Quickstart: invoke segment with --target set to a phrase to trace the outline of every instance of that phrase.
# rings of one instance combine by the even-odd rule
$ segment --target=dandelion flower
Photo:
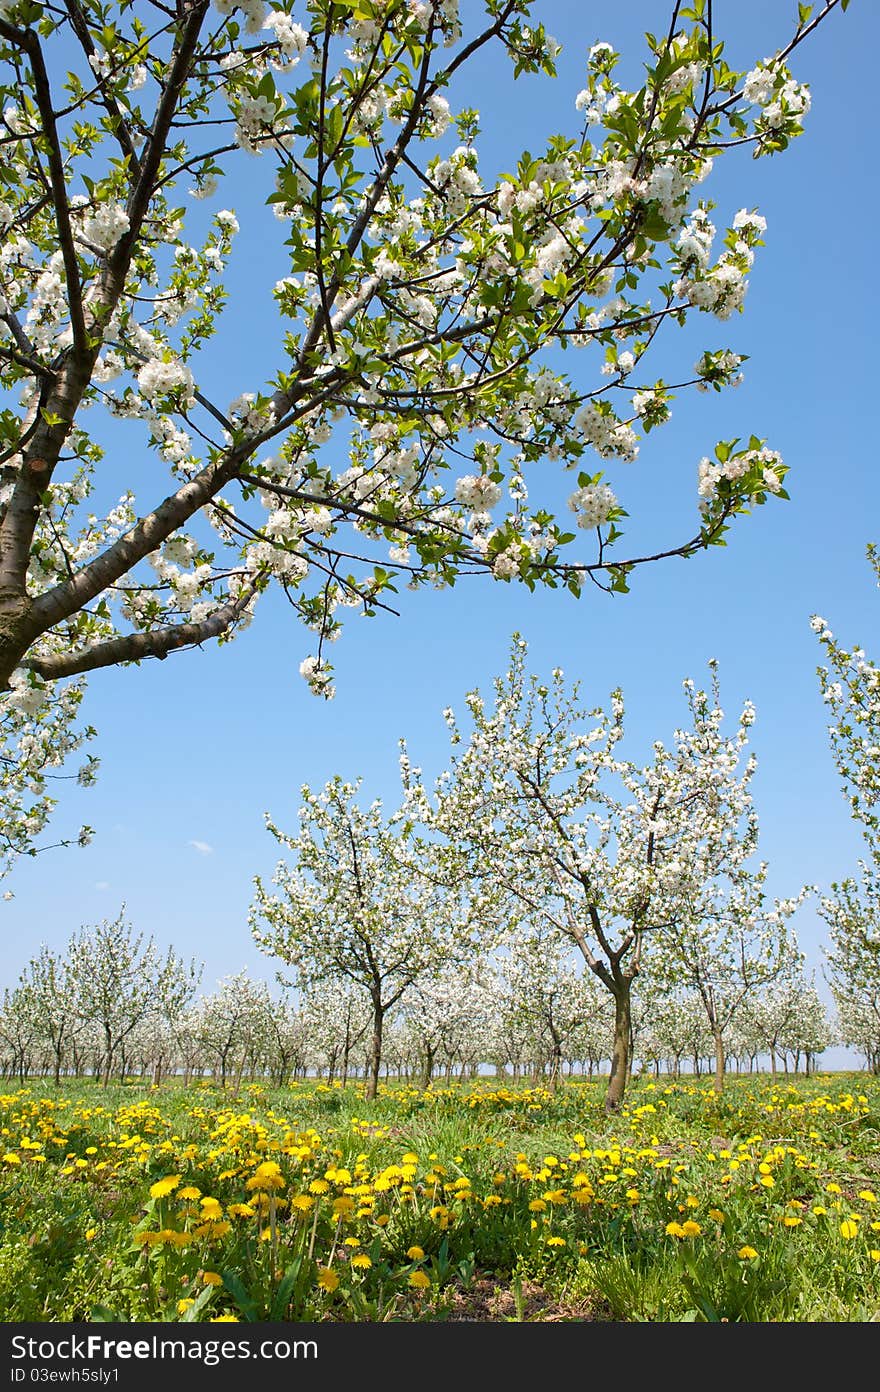
[[[178,1174],[166,1176],[152,1184],[149,1191],[151,1197],[158,1199],[165,1197],[176,1189],[180,1182],[181,1176]]]

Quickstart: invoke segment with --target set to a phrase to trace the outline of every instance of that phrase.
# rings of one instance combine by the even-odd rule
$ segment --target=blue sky
[[[21,861],[5,885],[16,897],[1,905],[7,941],[3,984],[11,984],[41,941],[60,947],[80,924],[115,916],[123,902],[135,926],[205,962],[204,987],[243,967],[270,978],[276,966],[253,945],[246,923],[254,873],[271,876],[278,847],[263,827],[263,812],[293,828],[300,784],[362,776],[365,798],[397,798],[397,740],[403,735],[429,779],[444,766],[448,745],[441,711],[503,670],[514,629],[527,638],[533,671],[561,665],[591,702],[622,685],[627,705],[627,749],[638,758],[685,718],[682,678],[704,679],[708,658],[718,659],[723,702],[733,720],[746,696],[758,709],[751,742],[759,761],[754,785],[771,894],[793,894],[803,882],[828,883],[852,870],[861,847],[839,791],[815,669],[822,656],[808,619],[818,611],[847,645],[859,642],[877,656],[878,600],[864,548],[878,537],[878,477],[873,446],[875,275],[869,259],[879,212],[868,132],[875,117],[877,7],[855,0],[847,14],[834,14],[793,58],[794,74],[811,85],[813,104],[803,136],[783,156],[757,161],[741,151],[725,156],[700,192],[717,200],[720,227],[741,207],[757,207],[768,220],[767,245],[758,252],[743,315],[722,324],[704,315],[684,332],[672,329],[646,361],[646,379],[686,376],[701,349],[728,346],[749,355],[744,384],[736,391],[678,396],[670,424],[652,433],[620,482],[624,505],[649,497],[656,542],[681,541],[695,518],[696,464],[719,439],[758,433],[789,463],[791,503],[772,502],[732,528],[728,548],[636,571],[629,596],[542,594],[481,578],[462,581],[453,591],[401,594],[401,618],[350,619],[333,651],[338,695],[328,704],[310,695],[298,672],[309,638],[277,596],[262,602],[252,627],[232,644],[92,676],[85,707],[103,764],[96,789],[64,786],[51,840],[88,822],[97,829],[94,844]],[[495,60],[483,59],[458,101],[482,109],[481,163],[486,175],[512,167],[522,148],[538,151],[552,131],[577,129],[573,98],[584,82],[585,51],[598,39],[609,40],[626,55],[621,80],[636,85],[645,29],[665,29],[670,7],[662,0],[618,6],[552,2],[535,11],[563,46],[559,80],[521,79],[515,86]],[[285,267],[262,238],[279,234],[260,210],[258,161],[249,161],[241,189],[228,181],[218,206],[234,207],[241,222],[224,330],[245,347],[239,358],[226,340],[206,365],[206,389],[222,403],[261,384],[273,371],[270,286]],[[716,22],[733,66],[750,67],[791,32],[795,4],[720,0]],[[820,967],[824,924],[809,904],[794,921],[810,965]]]

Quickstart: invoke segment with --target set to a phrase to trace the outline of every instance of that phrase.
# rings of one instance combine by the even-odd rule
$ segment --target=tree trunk
[[[725,1055],[722,1032],[716,1029],[713,1033],[715,1048],[715,1068],[713,1084],[714,1091],[719,1094],[723,1091],[725,1072]]]
[[[369,1064],[369,1072],[366,1083],[365,1096],[366,1100],[373,1100],[377,1095],[381,1064],[383,1023],[384,1011],[380,1002],[373,998],[373,1024]]]
[[[433,1075],[434,1060],[436,1051],[425,1045],[425,1051],[424,1064],[421,1079],[421,1090],[426,1091],[430,1089]]]
[[[631,1035],[631,984],[629,980],[620,979],[615,982],[614,1000],[615,1004],[614,1032],[609,1081],[605,1099],[605,1110],[609,1112],[618,1110],[623,1100],[629,1069],[629,1054]]]
[[[112,1063],[111,1035],[110,1030],[105,1027],[106,1054],[104,1064],[102,1081],[105,1088],[109,1085]]]

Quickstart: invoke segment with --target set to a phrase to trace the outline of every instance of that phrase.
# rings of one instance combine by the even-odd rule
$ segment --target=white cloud
[[[207,842],[197,839],[190,839],[187,844],[195,849],[199,854],[206,855],[212,854],[214,848]]]

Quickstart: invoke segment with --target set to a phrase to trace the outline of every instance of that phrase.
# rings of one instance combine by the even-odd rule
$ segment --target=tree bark
[[[382,1053],[382,1040],[384,1011],[380,1003],[374,997],[373,1006],[373,1026],[371,1040],[369,1071],[365,1092],[365,1098],[372,1101],[377,1095]]]
[[[609,1112],[619,1110],[624,1096],[629,1069],[629,1056],[631,1036],[631,982],[625,978],[616,978],[614,993],[615,1015],[613,1045],[611,1056],[611,1067],[608,1086],[605,1099],[605,1110]]]
[[[723,1091],[725,1072],[725,1055],[722,1032],[716,1029],[713,1033],[715,1048],[715,1070],[713,1083],[714,1091],[719,1094]]]

